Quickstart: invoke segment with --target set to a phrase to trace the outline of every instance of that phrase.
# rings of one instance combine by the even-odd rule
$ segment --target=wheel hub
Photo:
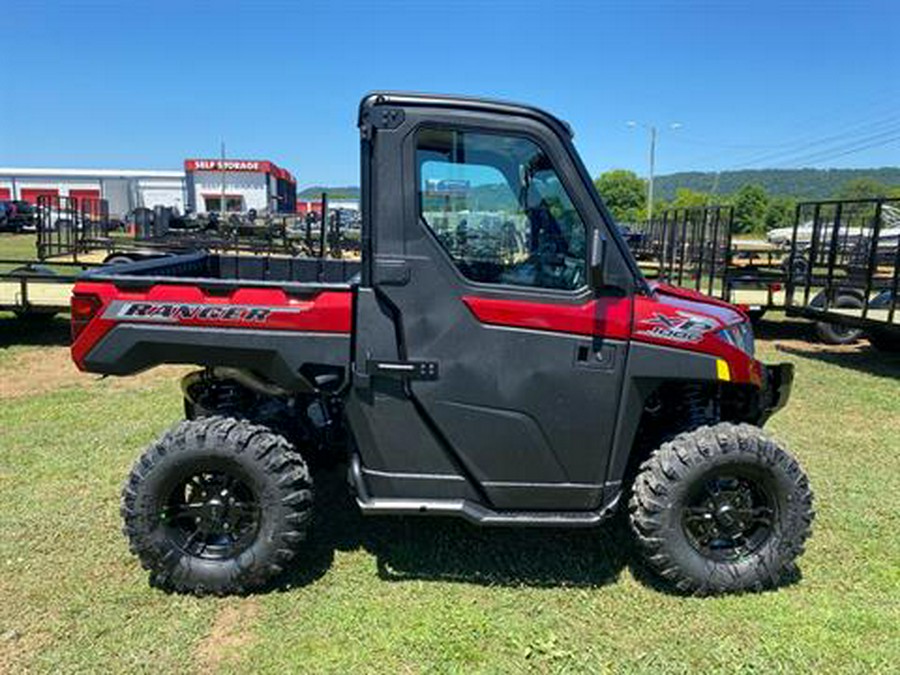
[[[161,520],[165,523],[174,542],[189,554],[208,559],[224,559],[236,556],[251,544],[258,529],[260,510],[256,496],[245,481],[231,474],[218,471],[197,473],[180,482],[172,492],[161,515]]]
[[[774,503],[760,483],[751,477],[720,473],[711,475],[701,482],[693,492],[682,512],[682,523],[686,536],[693,547],[706,557],[716,560],[736,560],[748,555],[762,546],[771,534],[774,515]]]

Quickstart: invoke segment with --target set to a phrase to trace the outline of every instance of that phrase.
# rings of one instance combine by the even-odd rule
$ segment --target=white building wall
[[[137,180],[136,189],[138,206],[153,208],[157,206],[175,207],[179,213],[185,213],[185,181],[181,179],[166,179],[142,178]]]
[[[174,171],[96,169],[59,169],[2,167],[0,171],[0,188],[8,188],[12,197],[19,200],[24,189],[41,189],[54,190],[61,196],[68,196],[71,190],[98,190],[103,198],[109,202],[110,215],[119,217],[124,216],[136,206],[176,206],[183,213],[185,204],[185,178],[183,172]]]
[[[21,178],[15,180],[7,179],[0,181],[0,187],[9,187],[12,192],[13,182],[15,186],[14,198],[19,199],[23,189],[42,189],[57,190],[60,196],[68,196],[70,191],[84,189],[101,190],[100,180],[91,178],[77,179],[48,176],[49,177]]]
[[[227,196],[242,195],[244,201],[243,210],[255,209],[261,211],[268,208],[267,183],[267,177],[266,173],[240,172],[226,172],[225,177],[225,192]],[[194,201],[197,212],[201,213],[205,212],[205,196],[220,196],[223,189],[223,174],[219,172],[197,171],[193,173],[194,187]]]

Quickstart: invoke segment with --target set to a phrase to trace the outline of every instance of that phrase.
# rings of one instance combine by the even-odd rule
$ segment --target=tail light
[[[102,304],[100,300],[97,296],[90,294],[81,294],[75,293],[71,299],[71,335],[73,343],[84,329],[97,314],[101,308]]]
[[[783,284],[775,282],[777,283],[773,283],[769,284],[769,287],[772,292],[778,292],[782,289],[782,285]]]

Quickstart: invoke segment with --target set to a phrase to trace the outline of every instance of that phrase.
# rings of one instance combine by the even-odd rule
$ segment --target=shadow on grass
[[[864,372],[872,375],[894,379],[900,378],[900,355],[881,351],[863,342],[858,348],[851,350],[830,350],[817,346],[806,348],[796,345],[775,345],[778,351],[795,356],[820,361],[827,364]]]
[[[812,323],[803,320],[785,319],[780,321],[763,321],[754,328],[757,339],[775,341],[775,349],[780,352],[794,356],[818,361],[843,368],[848,368],[881,377],[900,378],[900,354],[886,352],[875,348],[863,337],[855,345],[835,346],[826,345],[815,340]]]
[[[69,321],[67,317],[58,315],[54,317],[43,315],[19,318],[12,314],[1,314],[0,319],[0,349],[15,345],[36,346],[68,346],[71,342]]]
[[[624,519],[614,518],[600,528],[582,529],[477,527],[458,519],[443,517],[366,517],[361,514],[346,486],[346,468],[341,466],[322,470],[316,474],[316,503],[313,528],[306,551],[298,555],[285,577],[269,590],[280,591],[309,584],[325,575],[332,565],[335,551],[366,550],[376,558],[379,578],[388,581],[429,580],[505,586],[554,587],[565,586],[594,588],[614,583],[631,558],[631,542]]]
[[[315,477],[316,485],[315,521],[306,550],[297,556],[287,574],[263,592],[283,592],[315,582],[328,572],[334,561],[335,552],[363,549],[375,557],[379,579],[390,582],[415,580],[455,582],[490,586],[552,588],[558,587],[599,588],[617,582],[626,566],[640,583],[664,594],[679,596],[686,595],[663,580],[646,565],[634,545],[623,509],[600,527],[586,529],[478,527],[457,519],[440,517],[363,517],[346,487],[346,468],[339,466],[318,472]],[[780,588],[797,583],[802,576],[795,567],[779,584]]]
[[[789,340],[808,341],[813,339],[814,334],[812,324],[807,321],[784,317],[779,320],[772,321],[764,319],[754,325],[754,331],[756,339],[767,340]]]

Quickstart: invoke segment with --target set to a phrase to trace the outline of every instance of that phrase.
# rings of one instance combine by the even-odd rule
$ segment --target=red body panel
[[[529,301],[520,301],[469,296],[462,299],[479,321],[486,324],[569,333],[590,336],[603,336],[615,339],[629,339],[631,325],[631,298],[611,298],[593,299],[577,305]]]
[[[99,299],[100,305],[96,315],[72,343],[72,357],[82,370],[84,359],[102,337],[120,323],[145,323],[191,327],[207,327],[308,332],[349,333],[352,325],[352,291],[325,290],[300,297],[291,295],[278,288],[239,288],[227,294],[210,294],[195,286],[160,284],[145,290],[123,290],[110,283],[85,281],[76,284],[73,293],[77,295],[90,295]]]
[[[745,316],[729,304],[692,291],[661,285],[654,285],[651,295],[638,295],[633,298],[596,298],[577,305],[549,302],[523,301],[471,296],[464,297],[465,304],[479,321],[486,324],[623,340],[630,340],[697,352],[724,359],[729,365],[731,381],[759,385],[762,381],[762,364],[717,336],[717,331],[746,320]]]

